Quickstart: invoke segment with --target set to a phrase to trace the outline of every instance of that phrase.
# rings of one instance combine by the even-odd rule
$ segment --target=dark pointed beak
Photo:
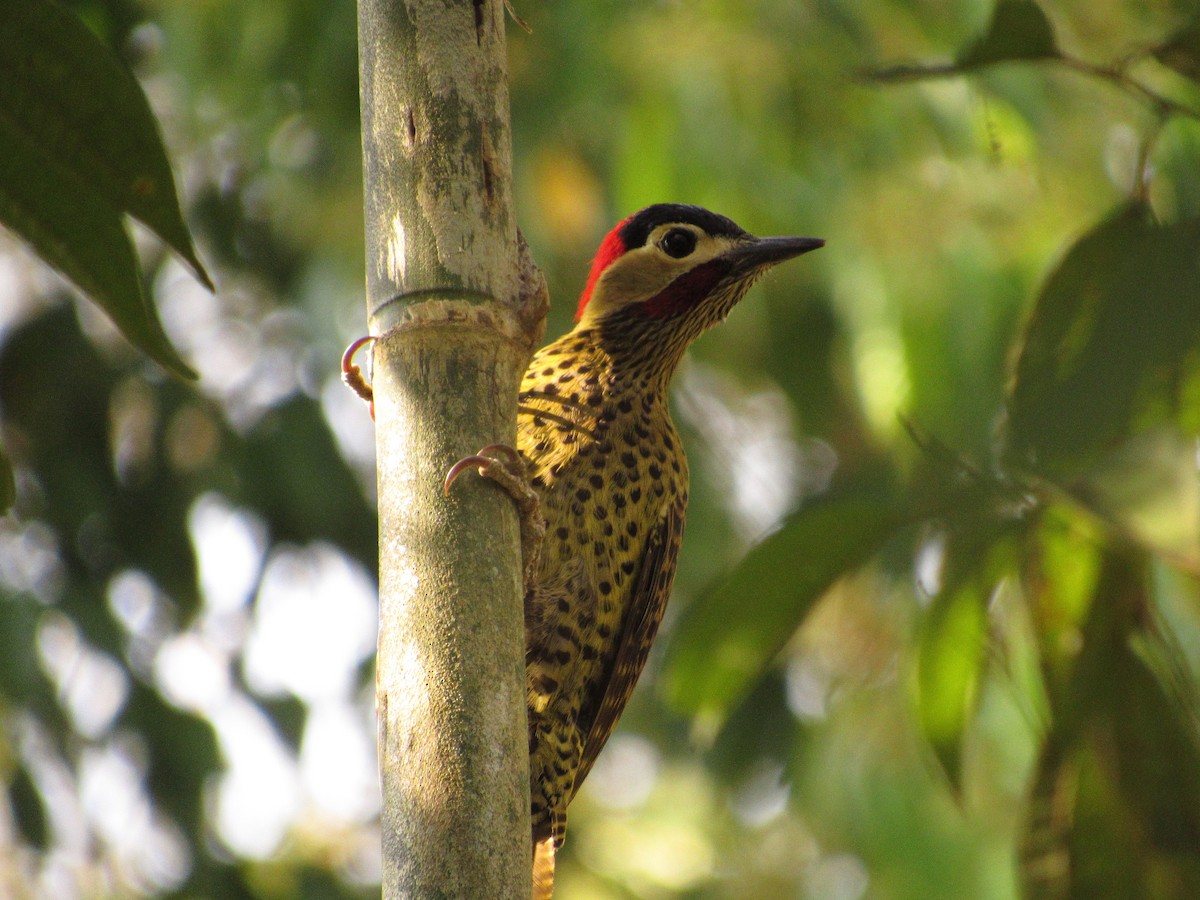
[[[744,272],[769,266],[822,247],[825,243],[824,239],[801,237],[769,237],[767,238],[751,238],[728,251],[725,255],[736,271]]]

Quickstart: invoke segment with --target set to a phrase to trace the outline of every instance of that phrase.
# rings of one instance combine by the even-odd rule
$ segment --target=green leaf
[[[967,480],[961,483],[949,482],[949,489],[928,482],[919,492],[920,497],[941,497],[935,519],[943,544],[940,588],[920,621],[909,684],[918,728],[934,753],[955,790],[962,788],[962,741],[978,704],[980,686],[994,641],[989,633],[989,600],[998,586],[1019,567],[1015,538],[1023,537],[1025,526],[1011,515],[1003,496],[994,492],[995,485]]]
[[[143,90],[127,67],[72,12],[49,0],[0,4],[0,80],[0,119],[39,149],[43,156],[69,169],[115,207],[139,219],[185,259],[209,290],[214,287],[197,257],[181,213],[171,169],[158,127]]]
[[[136,679],[132,679],[129,698],[120,718],[120,726],[144,736],[148,750],[147,786],[158,804],[192,835],[202,835],[204,827],[203,798],[205,782],[219,766],[221,758],[212,721],[174,708],[159,695]]]
[[[1072,487],[1072,495],[1122,535],[1135,540],[1153,552],[1193,572],[1200,572],[1200,481],[1196,475],[1196,438],[1169,428],[1157,428],[1131,438],[1107,455]]]
[[[0,220],[27,239],[45,261],[59,270],[104,309],[131,342],[167,368],[189,379],[196,376],[174,349],[163,330],[155,308],[147,301],[142,288],[136,256],[118,211],[88,187],[78,175],[41,152],[22,135],[6,127],[8,123],[0,117]]]
[[[1040,7],[1031,0],[1001,0],[997,4],[987,31],[960,52],[956,60],[958,67],[965,69],[1006,61],[1057,58],[1059,54],[1052,26]]]
[[[210,290],[213,285],[198,260],[181,213],[167,157],[147,100],[131,73],[71,12],[47,0],[0,3],[0,158],[0,220],[30,242],[40,255],[100,304],[131,341],[169,369],[187,377],[195,376],[171,347],[154,312],[143,296],[136,260],[123,225],[123,212],[138,218],[181,255]]]
[[[1052,726],[1039,762],[1023,838],[1026,856],[1023,875],[1029,896],[1122,896],[1193,897],[1200,894],[1200,865],[1194,849],[1200,844],[1200,733],[1195,686],[1179,649],[1146,624],[1152,617],[1149,583],[1151,569],[1141,552],[1107,549],[1086,620],[1062,689],[1052,692]],[[1053,578],[1057,572],[1048,567],[1040,574]]]
[[[7,787],[8,799],[15,823],[23,840],[42,851],[49,846],[49,825],[43,798],[26,767],[22,765],[13,773]]]
[[[1076,475],[1130,432],[1152,378],[1178,369],[1200,339],[1200,266],[1197,255],[1200,227],[1195,221],[1159,226],[1141,205],[1123,207],[1076,243],[1046,282],[1027,327],[1008,404],[1008,451],[1017,461],[1049,474]]]
[[[14,595],[6,590],[0,598],[0,692],[6,704],[14,704],[31,711],[57,728],[63,725],[61,708],[56,701],[53,686],[39,663],[36,653],[29,650],[36,646],[39,621],[44,609],[28,595]]]
[[[914,685],[917,718],[922,733],[936,754],[943,768],[957,789],[961,783],[960,770],[962,735],[976,704],[978,686],[986,657],[987,633],[986,597],[975,583],[969,583],[956,590],[943,591],[932,603],[922,624],[918,641]]]
[[[1050,669],[1050,675],[1066,670],[1074,664],[1079,632],[1088,617],[1101,574],[1101,548],[1104,536],[1094,519],[1081,515],[1078,507],[1070,504],[1048,506],[1041,516],[1041,527],[1032,534],[1023,555],[1038,566],[1026,589],[1037,602],[1032,607],[1038,619],[1037,629],[1044,665]]]
[[[1094,708],[1081,729],[1075,722],[1055,724],[1040,762],[1023,838],[1027,850],[1023,876],[1029,896],[1116,896],[1195,897],[1200,890],[1200,869],[1194,851],[1200,835],[1200,760],[1193,729],[1183,722],[1150,671],[1126,646],[1105,648],[1100,661],[1110,676],[1078,687],[1089,691],[1085,703]],[[1169,884],[1173,889],[1161,893],[1154,886]]]
[[[840,577],[862,565],[903,521],[898,502],[887,492],[846,492],[823,498],[793,515],[782,528],[756,547],[718,588],[696,600],[684,613],[670,637],[663,679],[668,700],[676,707],[715,727],[763,672],[825,591]]]
[[[15,501],[16,490],[13,470],[9,459],[2,446],[0,446],[0,514],[6,513]]]
[[[1162,44],[1152,50],[1152,54],[1160,63],[1193,80],[1200,81],[1200,20],[1192,22],[1178,30]]]

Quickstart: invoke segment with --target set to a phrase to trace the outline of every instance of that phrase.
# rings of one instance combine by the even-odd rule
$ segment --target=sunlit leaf
[[[1193,80],[1200,81],[1200,21],[1193,21],[1177,31],[1163,43],[1152,51],[1154,56],[1160,63]]]
[[[999,586],[1013,574],[1016,561],[1012,533],[1021,526],[1021,520],[1001,512],[1005,507],[986,482],[969,481],[956,485],[933,520],[938,525],[932,547],[940,547],[940,573],[933,588],[936,592],[919,623],[909,683],[918,727],[955,789],[961,788],[962,742],[977,707],[980,683],[986,669],[992,637],[989,633],[989,606]],[[921,491],[925,495],[937,492],[931,484]]]
[[[986,32],[960,52],[956,61],[960,68],[971,68],[993,63],[1008,61],[1053,58],[1059,55],[1052,26],[1041,8],[1031,0],[1001,0],[997,4]]]
[[[803,621],[810,609],[835,580],[862,565],[903,520],[897,502],[888,492],[838,494],[814,503],[792,516],[781,529],[758,545],[719,587],[698,599],[687,609],[675,629],[668,647],[664,684],[669,701],[680,710],[717,723],[763,671]]]
[[[59,270],[106,310],[129,340],[167,368],[185,377],[195,377],[168,341],[154,309],[144,296],[136,258],[121,217],[126,211],[144,222],[187,260],[206,285],[212,285],[196,257],[180,213],[170,170],[148,103],[132,75],[71,13],[45,0],[0,4],[0,136],[0,221],[27,240],[45,261]]]
[[[1045,513],[1041,529],[1033,536],[1026,554],[1037,567],[1033,583],[1027,587],[1037,618],[1037,632],[1043,643],[1043,652],[1048,663],[1055,664],[1061,656],[1071,660],[1078,644],[1080,631],[1090,610],[1100,573],[1099,537],[1095,524],[1069,505],[1053,507]]]
[[[1162,226],[1154,222],[1145,208],[1135,205],[1123,208],[1077,242],[1047,280],[1027,329],[1008,405],[1008,447],[1017,460],[1049,474],[1076,474],[1130,431],[1150,377],[1179,366],[1200,339],[1200,229],[1194,221]]]
[[[946,591],[934,599],[922,623],[918,642],[914,686],[917,717],[922,732],[937,756],[952,783],[959,787],[962,735],[976,704],[978,684],[986,657],[987,632],[986,596],[981,594],[976,584],[970,583],[956,590]]]
[[[1170,429],[1160,428],[1134,437],[1106,456],[1075,485],[1073,492],[1120,531],[1170,560],[1200,573],[1200,480],[1197,476],[1196,440]]]

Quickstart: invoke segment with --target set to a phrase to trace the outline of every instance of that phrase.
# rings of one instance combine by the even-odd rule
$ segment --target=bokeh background
[[[679,624],[718,587],[757,541],[836,486],[901,480],[932,453],[991,468],[1023,325],[1047,277],[1079,238],[1137,192],[1142,150],[1150,148],[1149,203],[1167,221],[1200,215],[1200,123],[1184,114],[1162,120],[1136,91],[1058,63],[1014,62],[941,78],[883,80],[868,73],[887,66],[949,62],[988,29],[989,0],[757,0],[514,2],[533,32],[508,25],[518,219],[551,286],[550,337],[567,330],[593,249],[613,222],[652,201],[698,202],[758,233],[823,236],[827,248],[771,273],[722,326],[696,345],[675,383],[674,405],[695,481],[685,547],[664,635],[625,717],[573,807],[557,895],[564,900],[632,898],[1016,898],[1019,847],[1049,713],[1034,627],[1013,580],[995,579],[976,632],[982,667],[970,676],[971,716],[955,730],[961,756],[932,748],[914,698],[914,668],[943,571],[944,535],[918,526],[797,607],[774,608],[811,559],[776,560],[739,581],[732,616],[777,624],[768,667],[714,707],[687,690],[707,647]],[[355,7],[349,0],[82,0],[68,4],[135,69],[160,121],[189,223],[219,291],[210,294],[148,233],[133,226],[151,295],[175,344],[201,377],[186,385],[153,366],[11,234],[0,234],[0,415],[19,500],[0,526],[0,897],[326,897],[377,896],[380,867],[372,657],[376,631],[373,427],[363,405],[338,382],[340,349],[365,330]],[[1106,65],[1166,40],[1196,12],[1183,0],[1059,0],[1044,5],[1059,46],[1076,58]],[[1183,659],[1197,657],[1196,584],[1189,564],[1156,566],[1154,588],[1171,596]],[[1159,92],[1200,109],[1200,87],[1149,57],[1132,72]]]

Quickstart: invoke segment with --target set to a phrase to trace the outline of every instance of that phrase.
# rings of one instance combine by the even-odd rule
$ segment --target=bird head
[[[582,328],[616,322],[661,322],[689,326],[687,330],[696,334],[724,317],[758,276],[773,265],[824,245],[822,239],[786,237],[760,238],[750,234],[728,218],[693,205],[659,204],[647,207],[619,223],[604,239],[593,261],[587,284],[580,298],[576,319]]]

